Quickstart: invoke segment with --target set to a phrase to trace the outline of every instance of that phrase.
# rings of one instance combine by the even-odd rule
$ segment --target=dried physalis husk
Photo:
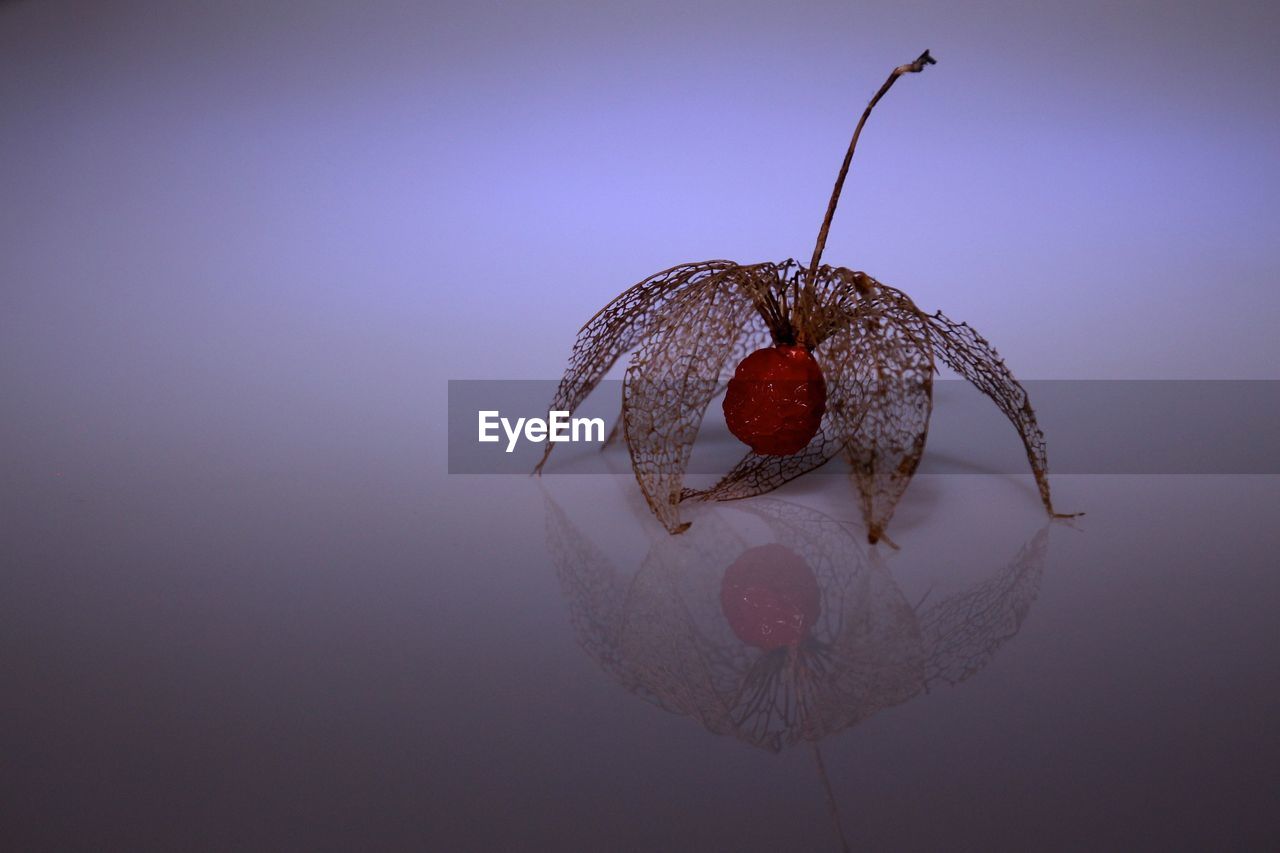
[[[968,325],[922,311],[903,293],[861,272],[820,264],[830,224],[861,132],[874,106],[902,74],[919,72],[934,61],[927,51],[914,62],[895,68],[861,115],[842,165],[808,266],[790,260],[743,265],[725,259],[679,265],[641,281],[608,304],[582,328],[550,409],[573,412],[624,354],[633,352],[624,377],[621,424],[637,480],[649,506],[670,532],[680,533],[690,525],[679,515],[682,500],[735,500],[763,494],[842,455],[851,468],[870,542],[889,541],[884,532],[920,461],[927,437],[936,359],[942,361],[989,396],[1019,431],[1046,510],[1057,518],[1050,496],[1044,438],[1026,393],[989,343]],[[804,359],[809,390],[763,388],[760,405],[794,406],[796,429],[786,430],[787,409],[768,413],[769,430],[808,437],[808,442],[762,441],[712,487],[697,491],[682,484],[706,408],[749,363],[776,364],[784,357]],[[738,420],[750,423],[739,398],[726,403]],[[754,374],[761,384],[782,381],[780,372]],[[539,472],[554,445],[548,442]]]

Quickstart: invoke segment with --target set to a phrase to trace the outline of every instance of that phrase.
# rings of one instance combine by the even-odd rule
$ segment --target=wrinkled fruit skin
[[[827,391],[821,368],[813,356],[803,345],[780,345],[756,350],[741,361],[728,385],[723,405],[726,422],[731,432],[758,454],[782,456],[790,455],[804,449],[818,431],[825,410]]]
[[[735,635],[745,644],[767,651],[797,645],[807,637],[820,612],[820,593],[815,575],[803,558],[781,544],[772,544],[748,549],[726,571],[721,583],[721,608]]]

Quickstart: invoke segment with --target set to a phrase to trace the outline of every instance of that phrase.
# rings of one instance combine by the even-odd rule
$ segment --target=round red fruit
[[[806,347],[798,345],[780,345],[756,350],[741,361],[728,385],[723,405],[727,425],[731,432],[758,454],[782,456],[793,454],[805,448],[818,431],[826,406],[826,386],[820,366]]]

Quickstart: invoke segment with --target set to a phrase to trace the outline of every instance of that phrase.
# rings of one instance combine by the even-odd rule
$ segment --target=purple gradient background
[[[445,475],[446,379],[555,378],[581,322],[625,286],[682,260],[807,258],[855,116],[889,69],[930,47],[940,64],[899,83],[870,121],[827,247],[827,261],[862,269],[983,330],[1023,378],[1279,378],[1280,69],[1273,57],[1280,7],[1266,3],[167,3],[30,1],[0,4],[0,594],[0,846],[71,849],[271,848],[632,849],[812,849],[831,840],[804,754],[758,755],[625,695],[577,649],[542,541],[542,504],[533,481]],[[1059,505],[1090,510],[1081,534],[1056,532],[1045,588],[1026,628],[978,679],[884,715],[823,745],[857,840],[885,848],[1197,845],[1273,841],[1277,653],[1274,628],[1277,477],[1057,478]],[[1031,488],[1015,477],[948,477],[914,483],[897,517],[901,581],[920,593],[953,570],[979,577],[1027,539],[1041,521]],[[609,478],[559,479],[566,507],[605,513],[594,534],[619,549],[643,548],[652,520],[625,510],[634,490],[625,471],[614,494]],[[821,481],[787,491],[852,520],[856,510],[843,484]]]

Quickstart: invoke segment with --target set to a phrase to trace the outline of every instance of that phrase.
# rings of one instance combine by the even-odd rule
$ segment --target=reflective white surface
[[[0,3],[0,823],[7,844],[36,849],[839,849],[812,749],[762,750],[633,696],[585,650],[547,541],[545,492],[627,578],[664,535],[641,507],[623,458],[618,477],[448,477],[445,466],[446,380],[556,377],[580,323],[631,282],[678,262],[721,256],[745,261],[807,255],[856,113],[891,67],[931,47],[940,65],[897,86],[868,126],[825,257],[868,272],[984,331],[1023,378],[1279,378],[1276,199],[1280,184],[1275,6],[1247,3],[1134,5],[639,3],[450,4],[42,2]],[[1089,513],[1075,527],[1054,525],[1036,593],[1017,629],[970,678],[877,711],[818,743],[845,837],[855,848],[1274,847],[1277,684],[1276,477],[1093,477],[1054,477],[1057,504]],[[947,600],[1004,568],[1045,523],[1028,478],[940,476],[915,481],[897,513],[882,570],[910,605]],[[798,480],[777,496],[858,528],[852,488],[837,477]]]

